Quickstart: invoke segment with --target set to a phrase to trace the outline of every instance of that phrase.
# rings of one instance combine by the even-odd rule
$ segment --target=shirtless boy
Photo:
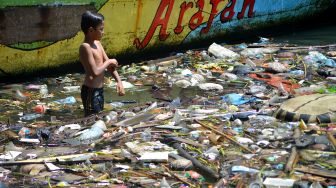
[[[85,70],[85,80],[82,86],[81,91],[81,97],[83,104],[86,116],[102,111],[104,107],[104,95],[103,91],[104,77],[104,72],[106,68],[109,71],[117,83],[116,89],[120,96],[125,94],[124,88],[121,81],[118,73],[116,69],[118,67],[118,63],[116,59],[109,59],[106,54],[105,51],[100,42],[104,33],[104,18],[101,14],[88,11],[82,15],[81,28],[85,35],[85,38],[79,49],[80,62],[83,66]]]

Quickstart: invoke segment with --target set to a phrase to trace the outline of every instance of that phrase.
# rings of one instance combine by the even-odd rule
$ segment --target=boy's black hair
[[[104,21],[104,16],[102,14],[96,13],[90,11],[86,11],[86,12],[82,14],[81,24],[81,28],[84,33],[87,33],[88,29],[91,27],[95,28]]]

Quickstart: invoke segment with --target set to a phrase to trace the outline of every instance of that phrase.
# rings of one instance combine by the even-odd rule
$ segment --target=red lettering
[[[217,12],[217,8],[218,4],[223,0],[210,0],[211,5],[212,3],[212,8],[209,19],[208,18],[207,26],[203,28],[202,28],[201,32],[203,33],[207,33],[209,30],[212,24],[213,20],[216,15],[218,11]]]
[[[161,26],[159,35],[159,39],[162,41],[166,40],[169,35],[169,33],[167,33],[167,27],[171,12],[174,4],[174,0],[161,0],[161,2],[154,18],[149,30],[146,35],[142,42],[141,43],[139,38],[134,39],[133,45],[134,43],[138,49],[142,49],[146,47],[152,38],[155,31],[158,26]],[[167,8],[166,15],[165,13],[164,18],[162,18],[163,13],[166,8]]]
[[[249,6],[248,16],[250,19],[253,15],[253,12],[254,8],[255,0],[244,0],[244,2],[241,12],[238,13],[237,17],[238,19],[242,19],[244,17],[246,9],[247,9],[247,6]]]
[[[175,34],[179,34],[183,31],[182,22],[183,18],[186,11],[188,9],[193,7],[193,3],[192,2],[188,2],[188,4],[185,2],[183,2],[180,7],[180,12],[177,25],[175,29],[174,28],[174,32]]]
[[[224,10],[221,12],[220,19],[222,23],[229,21],[232,19],[235,13],[234,9],[236,2],[236,0],[232,0],[229,6],[226,6]],[[226,15],[228,12],[229,14],[226,17]]]
[[[198,8],[199,8],[198,12],[194,14],[191,18],[189,22],[189,27],[191,30],[195,30],[196,28],[202,24],[203,18],[204,18],[202,14],[204,7],[204,0],[198,0],[197,3],[196,2]],[[197,20],[196,24],[195,21],[195,20]]]

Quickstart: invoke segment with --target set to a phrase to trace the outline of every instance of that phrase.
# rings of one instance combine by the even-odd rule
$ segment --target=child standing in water
[[[101,14],[88,11],[82,15],[81,28],[85,35],[84,42],[80,46],[79,51],[79,55],[80,61],[83,66],[85,70],[85,80],[82,86],[81,91],[81,97],[85,112],[85,116],[88,116],[92,114],[97,113],[103,110],[104,106],[104,95],[103,91],[104,77],[104,72],[106,68],[109,71],[117,83],[116,88],[119,95],[121,96],[125,94],[124,88],[117,71],[118,63],[116,59],[109,59],[106,54],[105,51],[100,42],[104,33],[104,18]]]

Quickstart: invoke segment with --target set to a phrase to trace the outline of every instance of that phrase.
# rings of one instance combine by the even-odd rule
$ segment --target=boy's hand
[[[118,67],[118,63],[116,59],[109,59],[108,61],[110,64],[109,68],[110,67],[117,68]]]
[[[118,82],[116,86],[117,91],[120,97],[121,96],[125,95],[125,92],[122,82]]]

